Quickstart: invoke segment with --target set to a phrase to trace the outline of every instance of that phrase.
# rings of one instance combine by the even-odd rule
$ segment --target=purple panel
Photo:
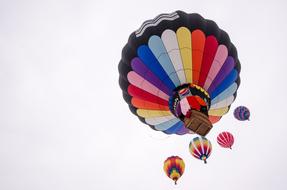
[[[131,62],[132,69],[138,74],[151,83],[159,89],[167,94],[171,96],[172,94],[172,90],[169,90],[169,88],[167,88],[159,78],[154,75],[154,73],[145,66],[140,59],[141,58],[135,57]]]
[[[182,113],[180,104],[178,103],[176,107],[175,114],[178,116],[180,116]]]
[[[185,127],[183,123],[182,124],[182,125],[180,129],[176,132],[176,134],[181,135],[183,135],[189,133],[189,130]]]
[[[210,94],[215,90],[218,85],[220,85],[220,84],[230,72],[231,72],[235,65],[233,57],[229,56],[228,56],[224,64],[221,68],[219,72],[218,73],[210,86],[207,91],[208,91],[209,95]]]

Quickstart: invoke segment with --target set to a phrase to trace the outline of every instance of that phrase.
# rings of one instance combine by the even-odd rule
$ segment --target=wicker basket
[[[212,128],[212,124],[209,120],[208,116],[196,110],[190,110],[188,114],[186,115],[189,117],[185,117],[184,120],[185,127],[189,129],[197,134],[202,135],[200,136],[205,136]]]

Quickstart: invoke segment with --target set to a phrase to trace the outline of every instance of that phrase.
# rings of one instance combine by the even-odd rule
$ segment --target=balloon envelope
[[[217,141],[220,146],[224,148],[230,148],[231,150],[233,143],[234,145],[234,139],[233,135],[229,132],[225,131],[226,132],[221,132],[217,137]]]
[[[168,157],[164,162],[164,164],[163,168],[167,176],[173,180],[174,180],[175,184],[176,184],[178,179],[183,175],[185,167],[185,163],[184,163],[183,159],[178,156],[170,156],[172,157]]]
[[[210,156],[212,150],[212,146],[210,141],[207,138],[203,137],[196,137],[190,142],[189,146],[189,150],[192,155],[196,158],[204,161],[204,163],[206,163],[206,159]]]
[[[240,83],[239,73],[240,71],[240,64],[235,46],[231,43],[228,34],[222,30],[211,20],[205,19],[198,14],[187,14],[181,11],[177,11],[170,14],[161,14],[154,19],[144,22],[141,27],[130,35],[128,42],[122,51],[122,57],[118,67],[120,75],[119,82],[125,100],[129,105],[131,112],[138,116],[140,120],[148,125],[155,130],[161,131],[167,134],[176,134],[181,135],[191,133],[196,133],[204,136],[211,130],[212,124],[219,121],[222,116],[228,112],[230,106],[236,97],[236,93]]]
[[[234,117],[238,120],[242,121],[249,120],[250,114],[250,112],[248,108],[244,106],[241,106],[237,107],[234,111]]]

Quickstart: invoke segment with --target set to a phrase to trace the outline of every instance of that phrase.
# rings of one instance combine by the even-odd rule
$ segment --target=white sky
[[[283,1],[234,1],[226,0],[194,1],[190,0],[182,1],[153,0],[137,1],[28,1],[0,0],[0,190],[7,190],[94,190],[133,189],[140,190],[167,189],[232,190],[267,190],[272,189],[287,190],[286,114],[287,78],[286,72],[287,36],[287,3]],[[150,129],[140,122],[129,110],[121,95],[121,91],[118,84],[118,63],[121,57],[121,50],[127,41],[129,35],[141,25],[143,21],[154,17],[161,13],[169,13],[177,10],[199,13],[206,18],[216,21],[220,28],[226,30],[237,48],[242,67],[241,74],[241,83],[237,98],[228,114],[217,124],[207,137],[213,142],[213,152],[206,165],[192,157],[187,149],[192,135],[167,137]],[[186,169],[177,186],[165,175],[162,168],[164,159],[171,155],[180,155],[186,163]],[[220,148],[216,141],[217,134],[226,129],[235,135],[235,144],[232,151]],[[231,113],[237,105],[247,105],[251,110],[251,122],[237,122]]]

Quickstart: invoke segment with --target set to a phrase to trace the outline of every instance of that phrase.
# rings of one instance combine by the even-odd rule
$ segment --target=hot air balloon
[[[164,166],[163,168],[167,176],[173,180],[174,180],[175,184],[177,184],[177,180],[183,175],[185,167],[185,163],[184,163],[183,159],[178,156],[170,156],[172,157],[168,157],[164,162]]]
[[[190,142],[189,146],[189,150],[192,155],[196,158],[204,161],[204,163],[207,163],[206,160],[210,155],[212,150],[212,146],[210,141],[204,137],[196,137]]]
[[[122,57],[118,67],[120,75],[119,79],[119,83],[123,93],[123,97],[128,104],[131,112],[138,116],[140,120],[148,125],[155,130],[162,131],[167,134],[176,134],[181,135],[191,133],[195,133],[204,136],[211,130],[212,124],[220,120],[221,117],[228,112],[230,106],[236,97],[236,93],[240,83],[239,73],[240,71],[240,64],[235,46],[231,43],[227,33],[219,28],[214,21],[205,19],[198,14],[187,14],[181,11],[177,11],[170,14],[161,14],[154,19],[144,22],[141,27],[130,35],[128,42],[122,50]]]
[[[239,120],[242,121],[249,120],[250,114],[250,112],[248,108],[244,106],[241,106],[237,107],[234,111],[234,117]]]
[[[220,133],[217,137],[217,140],[218,144],[224,148],[229,148],[231,149],[234,142],[234,138],[232,134],[229,132],[224,132]]]

